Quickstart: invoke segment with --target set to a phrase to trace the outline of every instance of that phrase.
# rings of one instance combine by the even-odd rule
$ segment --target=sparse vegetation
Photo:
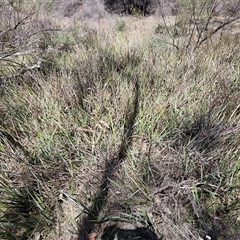
[[[96,239],[135,239],[206,239],[237,239],[240,233],[240,93],[239,85],[240,73],[240,40],[234,24],[238,24],[240,3],[235,1],[234,20],[219,29],[221,34],[210,34],[217,27],[206,13],[201,4],[194,14],[200,18],[202,26],[211,27],[210,31],[200,30],[196,22],[187,22],[183,15],[178,16],[177,24],[169,25],[165,19],[148,39],[132,45],[125,29],[128,23],[122,20],[116,23],[117,32],[97,32],[85,24],[78,24],[61,31],[46,20],[40,20],[41,13],[27,11],[24,1],[3,1],[1,14],[11,13],[0,25],[3,30],[0,34],[0,81],[0,220],[0,239],[92,239],[96,234]],[[178,27],[178,36],[173,36],[171,31]],[[189,1],[184,1],[183,8],[190,8]],[[37,60],[42,63],[34,68]]]

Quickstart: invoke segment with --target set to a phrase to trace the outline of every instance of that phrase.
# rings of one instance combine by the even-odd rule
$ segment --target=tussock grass
[[[137,229],[130,233],[132,238],[139,236],[143,239],[199,239],[208,234],[213,239],[223,236],[229,239],[235,239],[239,234],[239,191],[240,169],[239,148],[240,140],[239,105],[240,93],[239,89],[240,57],[239,40],[227,32],[195,50],[190,48],[184,51],[179,51],[170,44],[166,44],[154,36],[136,46],[130,44],[125,31],[120,33],[98,33],[83,25],[82,28],[51,35],[52,51],[43,51],[39,57],[44,60],[40,68],[5,82],[1,85],[0,118],[0,158],[1,162],[0,189],[1,194],[0,215],[0,235],[2,239],[29,239],[40,236],[44,239],[66,239],[70,237],[85,239],[92,232],[97,232],[99,239],[107,239],[114,233],[123,238],[133,226]],[[66,36],[71,36],[71,41],[66,40]],[[85,34],[76,35],[77,30]]]

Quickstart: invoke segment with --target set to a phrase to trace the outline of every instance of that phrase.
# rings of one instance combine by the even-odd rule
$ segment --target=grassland
[[[90,24],[75,22],[66,29],[42,18],[40,13],[31,13],[24,7],[5,5],[14,17],[0,23],[10,34],[1,34],[0,69],[1,84],[0,91],[0,239],[95,239],[124,239],[193,239],[238,239],[240,232],[240,91],[240,40],[235,21],[211,36],[211,30],[217,29],[212,20],[211,29],[203,29],[199,40],[199,29],[185,19],[183,14],[176,20],[179,24],[168,24],[162,19],[142,41],[137,41],[128,29],[128,21],[118,19],[111,31],[93,29]],[[209,18],[202,9],[198,16],[204,23]],[[13,31],[9,24],[14,27],[25,15],[29,16]],[[239,10],[232,17],[239,17]],[[14,36],[19,36],[19,44]]]

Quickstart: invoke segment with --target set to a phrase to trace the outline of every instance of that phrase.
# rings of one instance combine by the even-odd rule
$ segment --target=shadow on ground
[[[134,239],[149,240],[160,240],[156,235],[156,234],[152,232],[152,231],[145,227],[141,227],[134,229],[121,229],[116,226],[117,225],[113,225],[105,228],[103,233],[101,237],[101,240],[116,240],[114,239],[123,240],[130,240]]]
[[[124,130],[122,139],[119,148],[106,163],[103,176],[97,193],[91,206],[88,210],[88,214],[84,218],[79,220],[79,227],[78,240],[84,240],[89,239],[89,234],[94,232],[95,227],[99,216],[102,210],[106,205],[108,200],[109,194],[109,190],[111,186],[111,182],[116,176],[116,171],[120,165],[126,157],[128,149],[132,146],[132,138],[134,130],[134,126],[139,110],[139,86],[137,78],[135,79],[133,99],[129,101],[129,105],[125,113],[125,119]],[[115,225],[111,225],[113,226],[107,227],[103,230],[103,234],[101,239],[107,240],[116,239],[120,240],[127,239],[158,240],[157,236],[151,231],[148,228],[142,227],[130,230],[127,229],[125,230],[119,228]]]

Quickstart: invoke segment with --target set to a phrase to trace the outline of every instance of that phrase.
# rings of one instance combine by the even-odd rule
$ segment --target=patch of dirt
[[[51,10],[51,14],[52,14],[56,17],[63,17],[72,18],[80,20],[93,19],[97,19],[105,17],[108,13],[105,9],[103,2],[100,0],[93,0],[89,1],[83,0],[71,0],[67,1],[63,0],[56,0],[50,8]]]

